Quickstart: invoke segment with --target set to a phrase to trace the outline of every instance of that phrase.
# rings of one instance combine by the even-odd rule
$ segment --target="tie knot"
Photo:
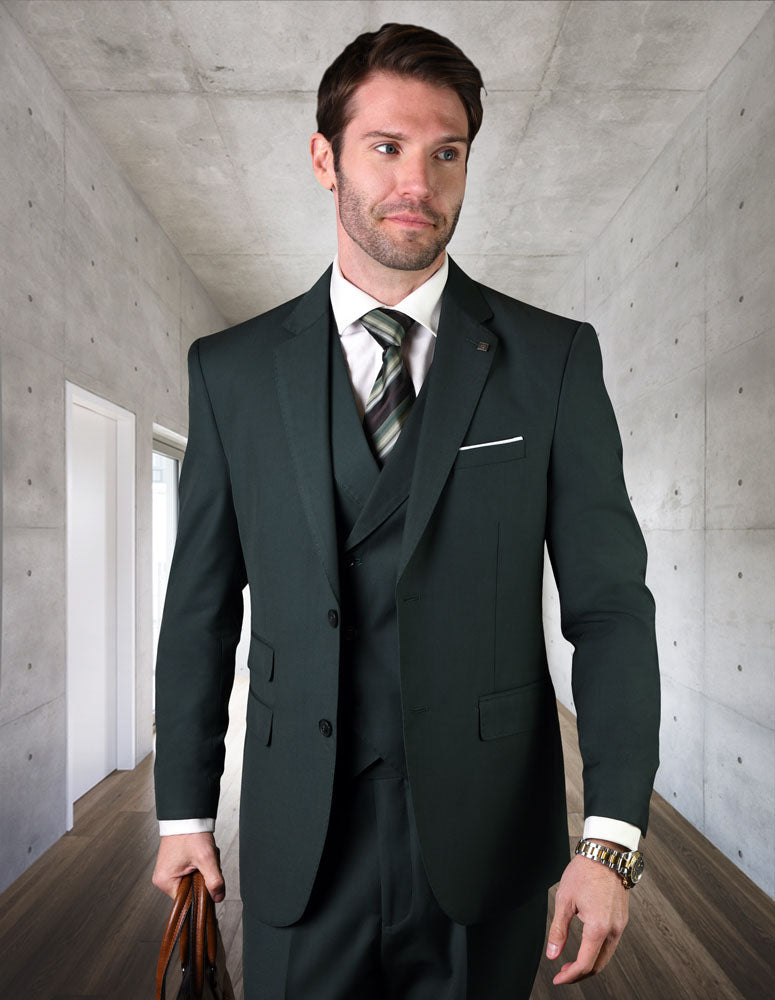
[[[412,318],[397,310],[375,309],[361,317],[362,324],[373,337],[380,343],[383,348],[395,347],[400,349],[404,336],[413,323]]]

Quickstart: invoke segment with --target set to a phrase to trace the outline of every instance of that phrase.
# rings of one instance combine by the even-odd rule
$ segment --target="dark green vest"
[[[407,501],[411,484],[426,393],[422,389],[396,444],[380,471],[361,423],[339,339],[334,328],[331,337],[331,443],[336,502],[342,600],[342,646],[340,664],[339,747],[345,769],[355,775],[382,757],[397,773],[406,774],[399,668],[399,648],[395,592]]]

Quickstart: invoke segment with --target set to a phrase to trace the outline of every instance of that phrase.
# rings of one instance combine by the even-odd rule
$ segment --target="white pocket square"
[[[491,441],[468,445],[460,447],[460,451],[476,449],[486,447],[492,447],[516,442],[524,440],[522,436],[516,436],[510,438]]]

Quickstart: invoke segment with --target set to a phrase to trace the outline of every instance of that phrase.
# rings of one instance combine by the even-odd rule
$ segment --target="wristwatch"
[[[574,853],[578,854],[601,863],[615,871],[621,878],[625,889],[631,889],[639,882],[643,874],[645,866],[645,859],[640,851],[619,851],[591,840],[582,838],[578,842]]]

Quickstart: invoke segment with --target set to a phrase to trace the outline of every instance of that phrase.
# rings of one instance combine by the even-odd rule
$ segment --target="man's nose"
[[[425,156],[412,156],[403,158],[399,171],[397,188],[400,195],[420,199],[426,199],[431,197],[433,193],[433,188],[431,172],[431,165]]]

